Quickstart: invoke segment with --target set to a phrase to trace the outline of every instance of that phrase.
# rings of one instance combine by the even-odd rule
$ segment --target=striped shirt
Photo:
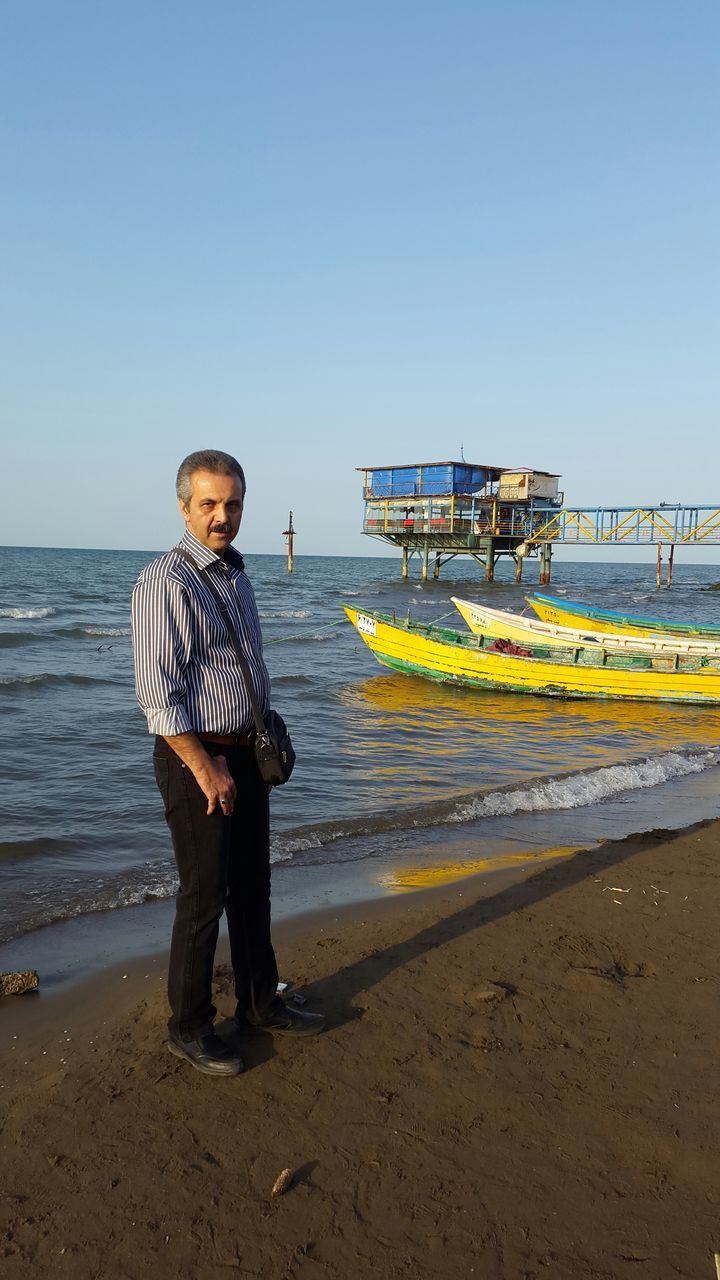
[[[247,732],[253,725],[252,709],[235,651],[215,598],[204,583],[202,574],[174,549],[144,567],[132,594],[132,628],[137,698],[152,734],[171,736],[186,732],[227,734]],[[252,676],[255,693],[263,712],[269,707],[270,680],[262,655],[262,639],[255,597],[240,555],[230,547],[221,558],[187,531],[178,545],[188,552],[199,568],[211,575],[235,624]]]

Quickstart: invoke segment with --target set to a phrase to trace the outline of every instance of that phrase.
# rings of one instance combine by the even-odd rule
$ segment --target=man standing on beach
[[[170,954],[168,993],[170,1009],[168,1049],[208,1075],[237,1075],[244,1066],[238,1052],[213,1032],[216,1011],[211,1000],[213,965],[221,914],[226,912],[237,1005],[234,1019],[239,1029],[259,1028],[274,1033],[303,1036],[322,1031],[325,1016],[288,1008],[277,993],[278,975],[270,929],[269,798],[252,750],[253,711],[235,651],[209,580],[220,594],[238,632],[260,707],[268,710],[270,681],[262,656],[262,640],[255,598],[240,555],[231,547],[240,527],[245,495],[244,471],[234,457],[214,449],[191,453],[178,468],[176,492],[187,530],[177,547],[145,567],[133,591],[132,618],[137,697],[155,739],[154,768],[172,838],[180,880]]]

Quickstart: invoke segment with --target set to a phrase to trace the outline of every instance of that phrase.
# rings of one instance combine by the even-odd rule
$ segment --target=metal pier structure
[[[410,560],[415,554],[420,558],[422,579],[426,581],[432,560],[434,579],[439,577],[441,566],[458,556],[470,556],[484,568],[485,581],[492,582],[497,561],[504,555],[515,560],[516,580],[520,583],[525,559],[540,558],[540,585],[550,582],[553,545],[613,546],[655,544],[658,549],[657,579],[660,583],[663,544],[668,548],[668,586],[671,581],[675,547],[720,545],[720,507],[713,505],[658,504],[629,507],[566,507],[557,486],[558,475],[527,469],[508,469],[470,464],[463,461],[376,468],[357,468],[364,474],[364,533],[402,549],[402,577],[408,577]]]

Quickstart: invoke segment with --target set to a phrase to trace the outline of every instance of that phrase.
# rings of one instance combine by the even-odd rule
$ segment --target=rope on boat
[[[270,645],[299,639],[314,638],[320,633],[327,631],[344,624],[347,620],[344,618],[322,627],[316,627],[309,631],[305,632],[294,632],[285,636],[264,640],[264,647]]]
[[[454,609],[436,619],[432,620],[428,625],[432,626],[436,625],[446,619],[450,617],[454,617],[457,619],[459,616],[456,610]]]
[[[316,627],[309,631],[303,632],[294,632],[285,636],[264,640],[264,647],[275,644],[301,639],[314,638],[319,634],[333,629],[346,623],[347,619],[344,618],[322,627]],[[452,617],[458,617],[457,611],[454,609],[434,620],[427,625],[436,625],[446,619]]]

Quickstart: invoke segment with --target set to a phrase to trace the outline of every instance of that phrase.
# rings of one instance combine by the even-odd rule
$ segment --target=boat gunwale
[[[492,649],[480,642],[486,637],[469,631],[465,632],[421,622],[411,618],[403,619],[371,609],[364,609],[342,603],[342,607],[356,614],[372,618],[381,624],[409,635],[413,634],[453,650],[480,652],[494,658],[510,658],[541,667],[552,665],[564,668],[588,670],[597,669],[636,675],[648,674],[662,676],[720,675],[720,668],[716,667],[703,655],[678,655],[680,660],[691,661],[697,664],[689,669],[676,667],[670,670],[652,666],[654,660],[672,660],[675,655],[662,655],[628,654],[622,651],[575,646],[527,645],[523,647],[533,650],[530,654],[520,653],[507,653]],[[579,663],[575,657],[568,660],[568,655],[583,652],[602,660]],[[365,634],[356,627],[363,640]],[[494,643],[498,637],[488,637]]]
[[[499,633],[503,625],[527,633],[517,642],[527,644],[545,641],[552,646],[553,638],[564,647],[606,648],[613,653],[623,652],[632,655],[669,658],[674,656],[720,658],[720,633],[716,640],[706,635],[689,635],[669,631],[648,635],[627,631],[595,631],[584,637],[580,628],[561,623],[553,623],[535,616],[514,613],[508,610],[497,610],[483,603],[452,596],[451,600],[474,634],[484,634],[488,637],[496,632],[484,632],[480,621],[474,624],[466,618],[465,611],[491,616],[491,624]],[[566,635],[553,636],[552,631],[566,632]],[[673,641],[677,642],[678,647],[672,648]],[[541,628],[550,628],[547,634]],[[670,646],[663,650],[660,645]]]
[[[659,631],[698,637],[709,634],[720,636],[720,624],[706,624],[686,623],[664,619],[659,619],[649,615],[639,615],[590,606],[574,600],[566,600],[539,592],[535,592],[530,596],[525,597],[526,602],[532,607],[535,600],[548,607],[557,609],[561,613],[576,613],[584,617],[616,623],[623,623],[631,627],[645,627]]]

